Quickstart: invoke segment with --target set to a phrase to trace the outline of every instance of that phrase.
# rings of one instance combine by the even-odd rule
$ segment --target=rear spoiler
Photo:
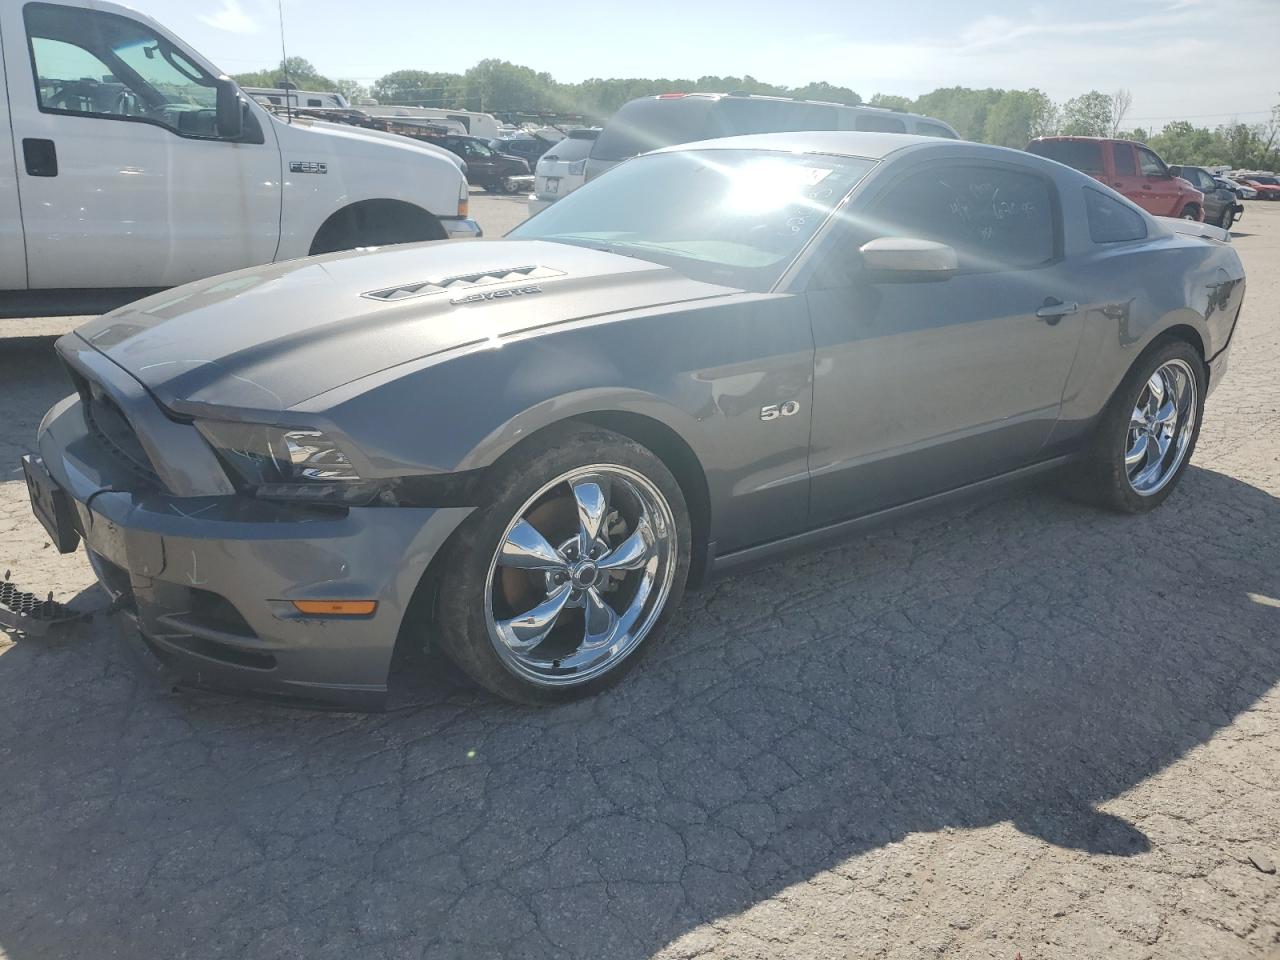
[[[1213,225],[1187,219],[1166,217],[1155,217],[1161,224],[1173,232],[1179,234],[1198,237],[1227,243],[1231,243],[1229,231]]]

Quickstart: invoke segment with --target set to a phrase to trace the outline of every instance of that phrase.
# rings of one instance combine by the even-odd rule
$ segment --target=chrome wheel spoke
[[[1174,397],[1169,397],[1161,407],[1154,413],[1154,421],[1158,424],[1162,424],[1171,423],[1180,412],[1177,401]]]
[[[599,569],[607,571],[624,571],[641,569],[648,561],[654,548],[654,537],[647,518],[642,515],[633,532],[620,544],[598,562]]]
[[[618,615],[604,600],[596,588],[592,587],[583,593],[583,600],[585,615],[584,646],[599,646],[609,640],[618,622]]]
[[[1143,429],[1146,424],[1147,414],[1146,405],[1140,402],[1134,409],[1131,415],[1130,425],[1131,429]]]
[[[572,592],[570,584],[564,584],[556,589],[534,608],[516,617],[496,623],[500,637],[509,649],[517,653],[528,652],[544,641],[553,629]]]
[[[1134,467],[1143,462],[1146,457],[1150,439],[1146,433],[1141,433],[1125,455],[1125,464],[1127,469],[1131,472]]]
[[[497,562],[499,566],[534,571],[563,571],[567,569],[566,561],[554,547],[527,520],[521,519],[512,529],[503,543]]]
[[[586,557],[600,535],[608,505],[604,492],[598,483],[592,480],[573,484],[572,489],[577,509],[579,524],[579,557]]]
[[[1161,371],[1157,370],[1149,379],[1148,386],[1150,393],[1148,409],[1153,410],[1159,407],[1164,400],[1165,392],[1165,382]]]

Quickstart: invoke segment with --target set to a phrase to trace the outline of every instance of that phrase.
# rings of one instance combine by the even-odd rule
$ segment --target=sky
[[[1157,129],[1171,119],[1188,119],[1199,125],[1264,121],[1280,98],[1277,38],[1280,34],[1280,0],[1078,0],[1029,3],[1024,0],[896,0],[890,3],[859,0],[655,0],[622,5],[592,0],[546,0],[513,4],[514,16],[502,14],[503,5],[478,4],[476,18],[465,18],[466,4],[408,0],[282,0],[288,54],[308,58],[324,76],[368,82],[402,67],[459,73],[483,58],[509,59],[571,83],[590,77],[689,77],[750,74],[760,80],[794,86],[818,79],[850,87],[867,99],[876,92],[915,96],[941,86],[1040,88],[1058,102],[1090,90],[1130,89],[1134,101],[1125,125]],[[280,62],[279,0],[123,0],[154,17],[229,74],[263,68]]]

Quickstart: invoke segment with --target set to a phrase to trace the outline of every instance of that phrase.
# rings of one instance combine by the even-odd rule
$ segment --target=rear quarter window
[[[854,129],[859,131],[878,132],[906,133],[906,124],[901,118],[890,116],[884,116],[872,114],[858,114],[854,121]]]
[[[1082,172],[1093,174],[1105,172],[1101,147],[1098,142],[1086,141],[1033,141],[1027,148],[1029,152],[1064,164]]]
[[[932,123],[925,121],[916,121],[915,126],[915,132],[919,135],[929,136],[952,139],[956,139],[955,134],[948,129],[938,124]]]
[[[594,143],[590,156],[596,160],[619,161],[659,148],[724,135],[712,129],[711,109],[715,101],[699,98],[657,99],[646,98],[625,103],[610,119]]]
[[[1112,243],[1145,239],[1147,235],[1146,223],[1142,216],[1129,206],[1096,190],[1086,187],[1083,191],[1091,240],[1096,243]]]

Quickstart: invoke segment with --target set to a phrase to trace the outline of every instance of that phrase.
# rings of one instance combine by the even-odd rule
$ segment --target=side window
[[[898,236],[931,240],[955,247],[963,269],[990,270],[1034,266],[1055,258],[1057,231],[1051,183],[1040,176],[997,166],[937,165],[905,177],[872,207],[869,218],[877,236]]]
[[[1136,176],[1137,170],[1132,147],[1129,143],[1113,143],[1112,148],[1115,171],[1118,176]]]
[[[1168,172],[1162,160],[1154,152],[1142,147],[1136,147],[1142,176],[1159,177],[1167,176]]]
[[[1146,225],[1142,216],[1132,208],[1096,190],[1086,187],[1083,191],[1091,240],[1096,243],[1111,243],[1144,239],[1147,235]]]
[[[216,87],[214,78],[184,56],[182,52],[138,22],[116,14],[32,2],[24,12],[39,107],[44,112],[123,120],[140,120],[160,125],[186,136],[216,138]]]
[[[307,107],[322,107],[323,105],[322,101],[317,98],[308,98],[307,103]]]
[[[860,114],[856,117],[854,128],[859,131],[906,133],[906,126],[902,119],[897,117],[872,114]]]
[[[955,135],[949,130],[941,125],[932,123],[925,121],[916,121],[915,126],[915,132],[920,135],[938,137],[942,138],[955,139]]]
[[[468,142],[466,146],[466,151],[469,156],[480,158],[490,158],[494,153],[486,146],[482,144],[474,142]]]

